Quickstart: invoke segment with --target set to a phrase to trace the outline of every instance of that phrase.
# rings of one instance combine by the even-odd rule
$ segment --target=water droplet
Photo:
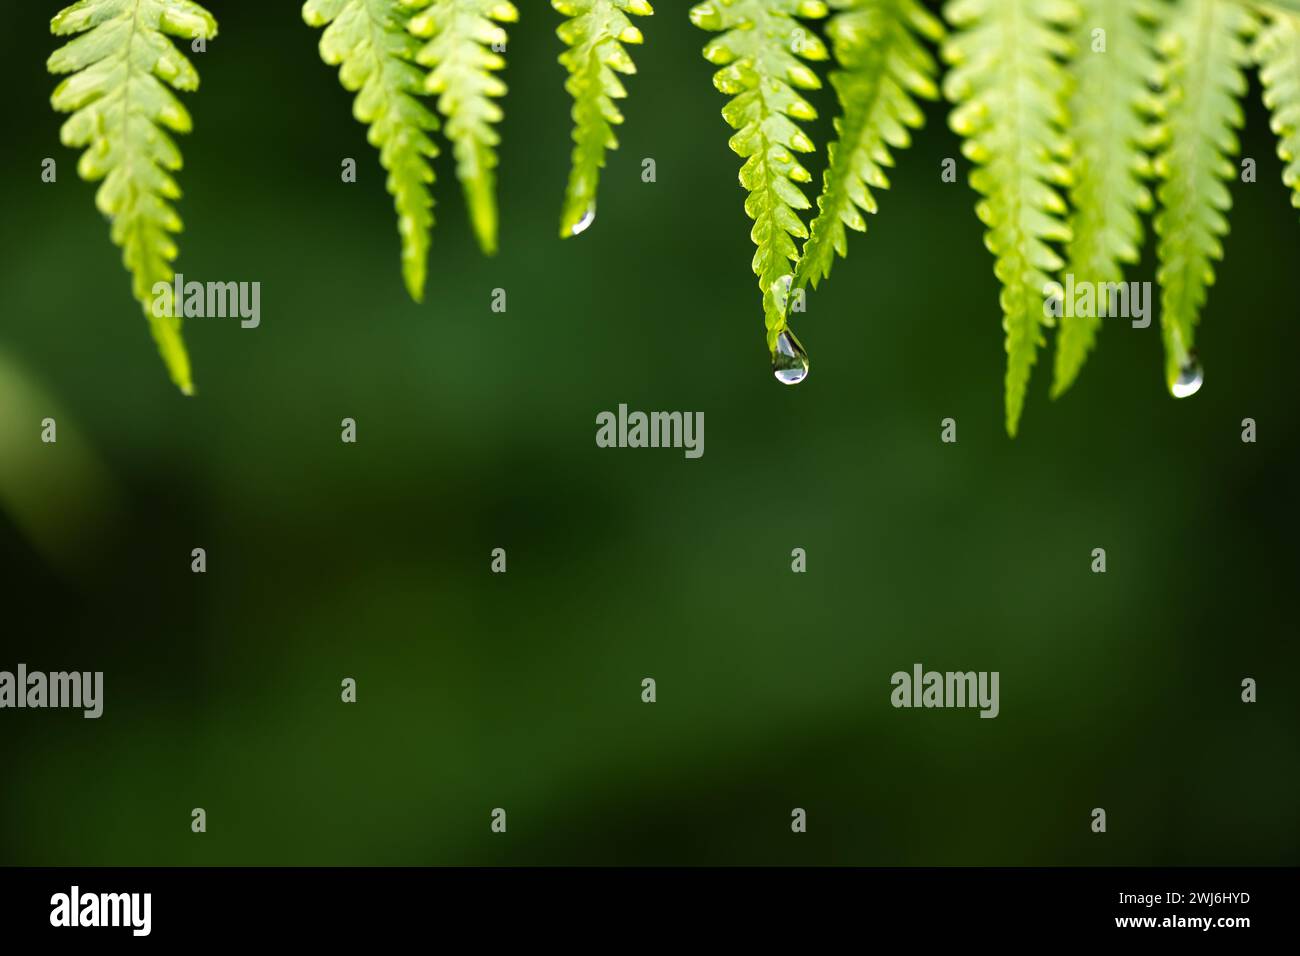
[[[1191,355],[1181,368],[1177,377],[1171,387],[1171,394],[1176,398],[1185,398],[1196,394],[1203,385],[1203,369],[1195,355]]]
[[[575,236],[579,235],[587,230],[595,220],[596,212],[594,204],[587,208],[583,215],[578,221],[574,223],[570,230],[570,235]]]
[[[775,350],[772,357],[772,367],[774,375],[779,382],[786,385],[796,385],[807,379],[810,365],[808,355],[792,331],[787,328],[778,335]]]

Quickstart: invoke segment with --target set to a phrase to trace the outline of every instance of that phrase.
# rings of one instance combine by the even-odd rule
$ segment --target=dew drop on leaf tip
[[[772,370],[777,381],[785,385],[797,385],[808,377],[810,365],[808,355],[791,330],[787,329],[779,333],[772,357]]]
[[[1196,394],[1202,386],[1204,378],[1202,366],[1193,354],[1181,367],[1178,375],[1170,389],[1172,395],[1176,398],[1185,398]]]
[[[580,219],[573,224],[570,231],[570,236],[578,236],[587,230],[593,223],[596,215],[596,211],[594,205],[587,208]]]

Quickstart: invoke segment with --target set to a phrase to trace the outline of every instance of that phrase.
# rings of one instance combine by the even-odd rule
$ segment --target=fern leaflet
[[[50,73],[72,73],[58,85],[51,98],[54,109],[72,114],[62,126],[60,139],[68,147],[86,147],[78,164],[79,175],[88,181],[104,180],[96,195],[96,207],[111,220],[111,240],[122,249],[124,266],[132,275],[134,296],[144,309],[159,351],[174,384],[185,394],[193,394],[192,375],[177,316],[155,315],[153,287],[172,283],[177,249],[172,237],[183,226],[172,204],[181,195],[172,173],[182,168],[182,155],[168,132],[185,133],[193,127],[190,115],[170,89],[194,91],[200,80],[193,66],[167,36],[206,40],[217,35],[217,23],[205,9],[189,0],[81,0],[58,13],[51,22],[52,33],[62,36],[82,34],[55,51],[46,62]]]
[[[444,131],[451,142],[472,225],[482,250],[489,255],[496,253],[498,224],[495,174],[499,136],[493,126],[504,115],[495,100],[506,93],[506,85],[493,73],[506,65],[496,49],[504,49],[507,34],[499,24],[517,22],[518,10],[507,0],[402,0],[407,7],[421,9],[409,22],[409,30],[426,42],[416,57],[418,64],[432,68],[424,83],[424,91],[438,95],[437,108],[446,120]]]
[[[302,11],[307,25],[325,28],[320,41],[320,55],[326,64],[339,67],[342,87],[356,94],[354,116],[369,127],[368,139],[380,152],[381,165],[388,172],[387,189],[394,197],[402,249],[402,269],[408,292],[417,302],[423,299],[433,218],[431,185],[435,177],[430,160],[439,152],[428,133],[438,128],[436,116],[419,100],[425,77],[414,62],[422,44],[407,29],[410,11],[400,0],[308,0]]]
[[[1194,366],[1194,335],[1200,312],[1215,278],[1213,262],[1223,257],[1221,238],[1229,231],[1226,215],[1232,200],[1225,182],[1235,176],[1234,159],[1240,147],[1236,131],[1245,121],[1240,101],[1247,87],[1244,69],[1250,58],[1246,40],[1259,26],[1254,14],[1244,5],[1222,0],[1181,0],[1167,12],[1157,44],[1162,62],[1155,79],[1162,89],[1158,152],[1154,168],[1161,181],[1155,227],[1158,237],[1158,278],[1162,291],[1161,320],[1166,356],[1166,381],[1172,393],[1181,375]]]
[[[1061,62],[1070,52],[1070,42],[1063,29],[1073,23],[1078,10],[1067,0],[955,0],[946,6],[945,15],[956,31],[943,47],[943,57],[953,66],[944,83],[945,95],[956,104],[949,123],[964,139],[963,154],[977,165],[969,181],[983,198],[976,208],[980,219],[987,227],[986,244],[995,257],[1008,359],[1005,387],[1006,427],[1012,437],[1017,432],[1036,351],[1043,341],[1042,325],[1051,323],[1044,310],[1044,292],[1063,261],[1048,243],[1070,241],[1071,233],[1062,218],[1067,206],[1055,186],[1069,186],[1072,177],[1062,160],[1070,150],[1065,128],[1068,76]]]
[[[1074,146],[1071,230],[1073,237],[1067,249],[1067,271],[1078,287],[1087,284],[1096,292],[1094,313],[1081,315],[1067,308],[1059,320],[1052,394],[1057,398],[1074,383],[1094,344],[1110,286],[1123,280],[1124,266],[1139,263],[1144,235],[1140,213],[1151,210],[1152,197],[1143,180],[1151,175],[1151,160],[1144,147],[1150,137],[1150,118],[1155,108],[1148,84],[1155,67],[1151,25],[1154,17],[1147,0],[1083,0],[1073,64],[1074,88],[1070,101],[1071,133]]]
[[[870,190],[889,188],[884,168],[894,165],[890,149],[903,149],[910,145],[909,128],[920,128],[924,117],[914,98],[937,99],[937,64],[918,36],[937,42],[943,35],[943,26],[916,0],[832,0],[841,11],[828,22],[827,31],[839,69],[829,76],[842,111],[834,125],[839,139],[831,145],[818,208],[798,264],[796,279],[799,286],[828,278],[837,253],[847,255],[846,227],[865,232],[867,224],[861,212],[876,213],[877,203]]]
[[[571,169],[561,216],[560,235],[564,238],[582,233],[593,221],[600,170],[605,166],[606,152],[619,146],[612,127],[624,121],[615,101],[628,95],[617,74],[634,74],[635,66],[623,45],[643,43],[641,31],[630,22],[628,15],[647,16],[654,12],[648,0],[551,0],[555,10],[568,18],[556,31],[566,48],[559,61],[569,72],[566,88],[573,100],[572,119],[574,124]]]
[[[745,210],[754,223],[750,236],[757,248],[752,265],[762,291],[769,352],[775,356],[780,335],[786,328],[786,280],[799,256],[795,240],[808,238],[808,231],[797,212],[812,206],[798,184],[810,182],[811,176],[793,154],[813,152],[814,144],[794,120],[815,120],[817,111],[795,89],[817,89],[821,85],[816,73],[799,59],[824,60],[829,56],[823,43],[793,17],[822,18],[829,10],[820,0],[708,0],[691,8],[691,21],[700,28],[721,33],[704,47],[704,58],[721,67],[713,76],[716,89],[733,97],[722,112],[727,123],[737,131],[728,142],[732,150],[745,159],[740,174],[740,183],[748,192]]]
[[[1278,156],[1287,164],[1283,174],[1283,181],[1292,191],[1291,204],[1300,209],[1300,14],[1286,13],[1278,10],[1261,34],[1255,49],[1255,59],[1259,64],[1261,81],[1264,87],[1264,102],[1272,114],[1272,130],[1279,137]]]

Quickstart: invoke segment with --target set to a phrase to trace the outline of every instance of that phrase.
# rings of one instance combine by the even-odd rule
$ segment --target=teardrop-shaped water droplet
[[[571,228],[570,235],[575,236],[579,235],[588,229],[595,220],[596,212],[594,204],[587,208],[583,215]]]
[[[1178,376],[1171,387],[1171,393],[1176,398],[1185,398],[1196,394],[1202,386],[1204,377],[1202,366],[1193,354],[1181,368]]]
[[[787,329],[779,333],[772,359],[772,367],[774,375],[779,382],[786,385],[796,385],[807,379],[810,365],[808,355],[791,330]]]

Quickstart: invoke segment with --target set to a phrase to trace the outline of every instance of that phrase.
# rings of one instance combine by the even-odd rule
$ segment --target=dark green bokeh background
[[[0,668],[104,670],[107,707],[98,722],[67,712],[0,711],[0,864],[436,863],[1275,864],[1297,862],[1296,539],[1297,223],[1254,86],[1243,152],[1259,161],[1259,183],[1234,185],[1233,235],[1200,332],[1208,384],[1193,400],[1174,402],[1164,392],[1159,332],[1110,321],[1078,387],[1056,404],[1046,399],[1050,352],[1041,358],[1019,440],[1004,436],[998,294],[968,186],[940,183],[940,159],[959,153],[936,105],[871,225],[797,324],[814,364],[807,384],[786,390],[770,378],[735,157],[685,3],[663,0],[651,21],[593,229],[576,241],[555,238],[569,151],[566,97],[550,5],[526,0],[512,40],[501,174],[502,254],[486,261],[473,245],[448,149],[442,159],[429,302],[415,307],[401,288],[394,218],[376,156],[295,3],[212,2],[222,34],[197,61],[203,77],[185,150],[181,271],[193,278],[262,282],[262,328],[196,318],[186,328],[200,395],[187,401],[169,385],[106,230],[48,106],[51,3],[6,3],[0,78],[8,94],[1,166],[0,349],[5,365]],[[1000,670],[1002,716],[890,708],[889,675],[918,661],[933,669]],[[595,447],[595,415],[618,405],[705,412],[705,455]],[[38,444],[42,415],[58,414],[60,444]],[[489,574],[491,548],[508,548],[509,574]],[[360,183],[340,184],[341,158],[358,158]],[[508,809],[508,835],[489,833],[491,808]],[[1259,680],[1259,704],[1239,702],[1242,677]],[[1108,549],[1109,573],[1089,573],[1091,548]],[[358,679],[359,703],[339,703],[342,677]],[[939,443],[944,416],[958,419],[959,444]],[[360,423],[355,447],[338,440],[343,416]],[[190,574],[190,550],[207,548],[208,574]],[[809,810],[809,833],[789,832],[794,806]],[[642,677],[657,678],[659,703],[640,703]],[[1095,806],[1109,811],[1108,834],[1088,831]],[[789,571],[794,546],[808,549],[808,574]],[[40,183],[44,157],[59,160],[58,184]],[[1245,416],[1259,421],[1258,444],[1239,441]],[[190,808],[202,806],[210,831],[190,833]],[[640,182],[641,158],[657,160],[658,183]],[[494,287],[508,290],[508,313],[488,309]]]

